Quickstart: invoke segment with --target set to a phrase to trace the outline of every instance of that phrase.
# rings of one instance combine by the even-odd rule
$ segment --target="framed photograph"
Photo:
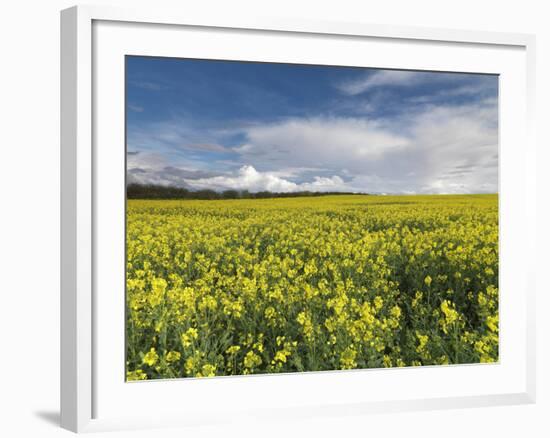
[[[237,419],[288,418],[534,402],[534,229],[535,155],[532,137],[534,38],[528,35],[380,26],[369,24],[243,18],[240,22],[170,13],[79,6],[61,11],[62,157],[61,424],[70,431],[85,431],[221,423]]]

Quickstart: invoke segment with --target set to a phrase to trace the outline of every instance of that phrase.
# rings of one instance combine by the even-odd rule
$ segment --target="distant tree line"
[[[184,188],[151,184],[145,185],[132,183],[127,186],[127,199],[180,199],[211,200],[234,199],[254,199],[277,198],[302,197],[311,197],[331,195],[350,195],[356,193],[348,192],[314,192],[310,191],[288,192],[272,192],[268,191],[250,192],[247,190],[226,190],[220,192],[208,189],[198,190],[191,190]]]

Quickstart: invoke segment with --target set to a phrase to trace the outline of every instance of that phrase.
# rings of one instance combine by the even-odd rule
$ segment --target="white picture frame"
[[[249,17],[228,21],[224,17],[188,15],[185,11],[135,10],[89,6],[78,6],[61,11],[61,427],[77,432],[214,423],[240,418],[296,418],[320,415],[335,415],[528,403],[535,401],[534,239],[535,235],[535,144],[533,134],[535,38],[529,35],[347,23]],[[124,77],[120,75],[121,54],[180,56],[182,38],[195,38],[191,55],[215,59],[222,52],[234,52],[224,59],[291,61],[302,60],[305,49],[311,56],[305,63],[321,62],[331,56],[344,66],[350,59],[351,47],[373,47],[373,66],[390,68],[470,70],[502,75],[501,102],[500,188],[501,240],[501,325],[502,354],[499,364],[484,366],[427,367],[393,370],[361,370],[338,372],[136,383],[124,383],[124,357],[119,354],[125,338],[119,310],[123,299],[120,272],[104,270],[110,256],[117,258],[124,249],[120,247],[123,200],[120,196],[124,175],[120,165],[124,144],[117,148],[120,140]],[[193,394],[193,402],[148,405],[144,412],[117,409],[139,397],[156,401],[161,393],[170,402],[184,384],[187,394]],[[240,393],[230,410],[222,409],[228,393]],[[285,401],[285,391],[300,389],[293,402]],[[367,384],[374,390],[368,396],[353,390]],[[111,298],[97,295],[108,288],[113,291]],[[391,48],[383,57],[377,43]],[[269,55],[257,51],[260,43],[269,49]],[[291,44],[298,48],[291,54],[282,50]],[[433,388],[419,389],[427,381],[434,380]],[[269,401],[261,396],[267,391],[275,391]],[[117,218],[111,227],[106,210]],[[467,383],[471,378],[479,387],[474,391]],[[427,59],[429,53],[440,53],[439,59]],[[245,402],[253,394],[259,401]],[[213,396],[220,403],[209,406]],[[453,381],[447,389],[440,384]],[[514,234],[522,226],[522,236]],[[380,396],[386,387],[387,397]],[[241,47],[246,40],[251,46]]]

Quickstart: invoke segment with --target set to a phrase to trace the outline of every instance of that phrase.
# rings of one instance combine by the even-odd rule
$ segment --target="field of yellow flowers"
[[[342,195],[305,198],[224,200],[216,201],[127,201],[127,380],[134,380],[385,367],[491,362],[498,361],[498,195],[438,196],[386,196]]]

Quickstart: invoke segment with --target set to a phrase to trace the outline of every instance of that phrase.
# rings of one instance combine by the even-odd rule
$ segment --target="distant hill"
[[[277,198],[302,197],[311,197],[333,195],[352,195],[358,193],[344,192],[313,192],[309,191],[291,192],[272,192],[268,191],[254,192],[250,192],[246,190],[227,190],[219,192],[207,189],[201,190],[191,190],[184,188],[170,186],[156,185],[145,185],[132,183],[127,186],[127,199],[182,199],[209,200],[232,199],[254,199]]]

